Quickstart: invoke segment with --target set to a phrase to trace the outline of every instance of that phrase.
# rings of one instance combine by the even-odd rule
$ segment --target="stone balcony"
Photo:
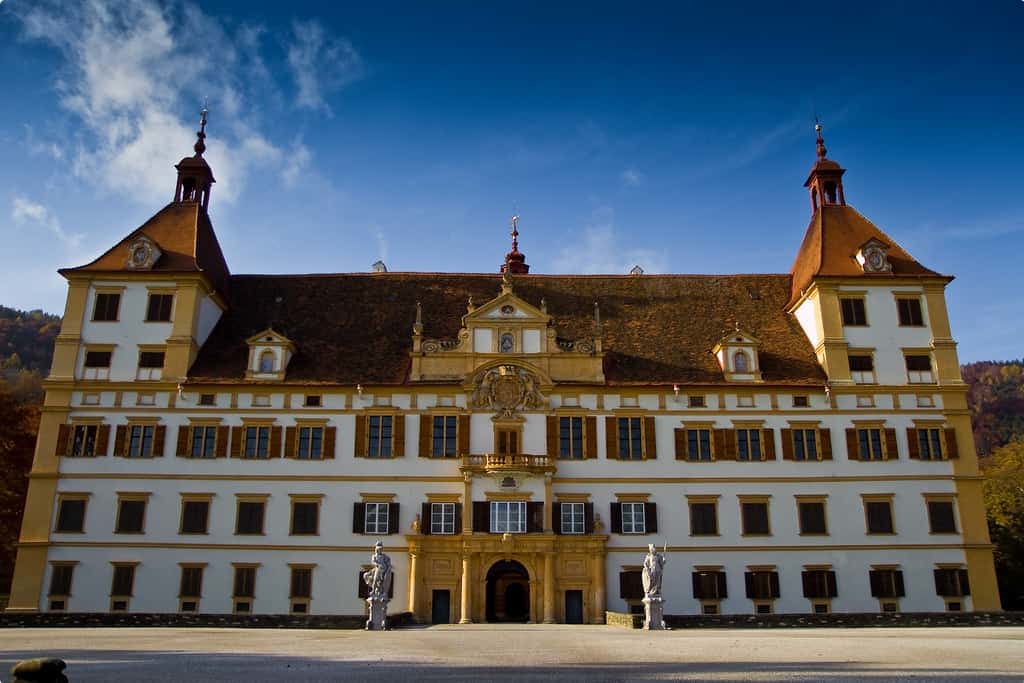
[[[532,474],[553,473],[556,469],[555,458],[547,455],[523,454],[480,454],[478,455],[467,455],[463,457],[462,465],[460,469],[465,472],[489,474],[511,474],[515,473]]]

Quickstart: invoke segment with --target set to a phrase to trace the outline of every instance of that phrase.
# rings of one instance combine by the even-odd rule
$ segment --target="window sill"
[[[86,533],[84,529],[78,530],[68,530],[54,529],[53,533],[66,534],[79,535],[83,535]]]
[[[773,535],[769,532],[770,533],[741,533],[741,538],[765,538],[770,537]]]
[[[185,536],[208,536],[210,532],[206,531],[198,531],[194,532],[190,531],[179,531],[178,534]]]
[[[717,533],[689,533],[690,537],[695,538],[706,538],[721,537],[721,534],[716,532]]]
[[[895,532],[873,532],[869,531],[865,533],[867,536],[871,536],[890,537],[899,535]]]
[[[799,532],[798,535],[802,537],[804,536],[811,537],[828,537],[830,534],[827,532],[821,533],[823,532]]]
[[[140,536],[146,533],[143,531],[121,531],[115,530],[113,533],[117,535],[133,535]]]
[[[288,535],[291,537],[316,537],[320,535],[318,532],[304,532],[302,533],[292,532]]]
[[[266,536],[265,532],[239,532],[237,531],[233,534],[236,536]]]

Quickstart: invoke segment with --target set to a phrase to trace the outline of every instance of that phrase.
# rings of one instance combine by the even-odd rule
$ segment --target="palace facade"
[[[952,278],[926,268],[845,201],[842,167],[827,157],[819,128],[817,158],[807,179],[812,217],[790,273],[762,275],[532,275],[516,240],[498,274],[372,273],[293,275],[231,275],[207,213],[214,176],[204,159],[205,111],[194,155],[179,162],[173,201],[91,264],[62,270],[70,289],[49,378],[8,609],[12,611],[359,614],[365,611],[360,573],[379,538],[395,564],[391,613],[409,610],[422,622],[524,621],[602,623],[606,612],[640,609],[639,566],[649,543],[666,550],[665,600],[668,614],[999,610],[999,602],[968,410],[943,291]]]

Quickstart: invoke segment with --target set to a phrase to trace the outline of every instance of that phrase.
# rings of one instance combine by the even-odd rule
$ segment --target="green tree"
[[[28,483],[27,475],[31,468],[37,431],[39,424],[39,409],[37,405],[20,402],[0,383],[0,591],[7,592],[12,574],[15,555],[15,544],[19,535],[22,515]]]
[[[995,563],[1003,609],[1016,610],[1024,609],[1024,439],[1019,439],[997,449],[983,464],[983,471],[986,477],[984,484],[984,493],[990,532],[995,548]]]

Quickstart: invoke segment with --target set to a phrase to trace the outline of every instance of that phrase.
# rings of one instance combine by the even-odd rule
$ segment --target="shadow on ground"
[[[189,652],[142,652],[126,650],[62,650],[58,648],[50,651],[5,651],[0,659],[0,674],[6,674],[16,661],[39,656],[60,657],[69,663],[67,672],[70,683],[108,683],[115,680],[159,682],[210,681],[245,681],[249,683],[279,683],[283,681],[417,681],[549,681],[702,680],[725,681],[885,681],[912,677],[916,683],[930,682],[979,681],[999,683],[1021,681],[1021,675],[996,674],[989,670],[929,668],[905,669],[846,662],[708,662],[556,665],[488,667],[414,661],[368,661],[289,657],[272,655],[195,653]]]

